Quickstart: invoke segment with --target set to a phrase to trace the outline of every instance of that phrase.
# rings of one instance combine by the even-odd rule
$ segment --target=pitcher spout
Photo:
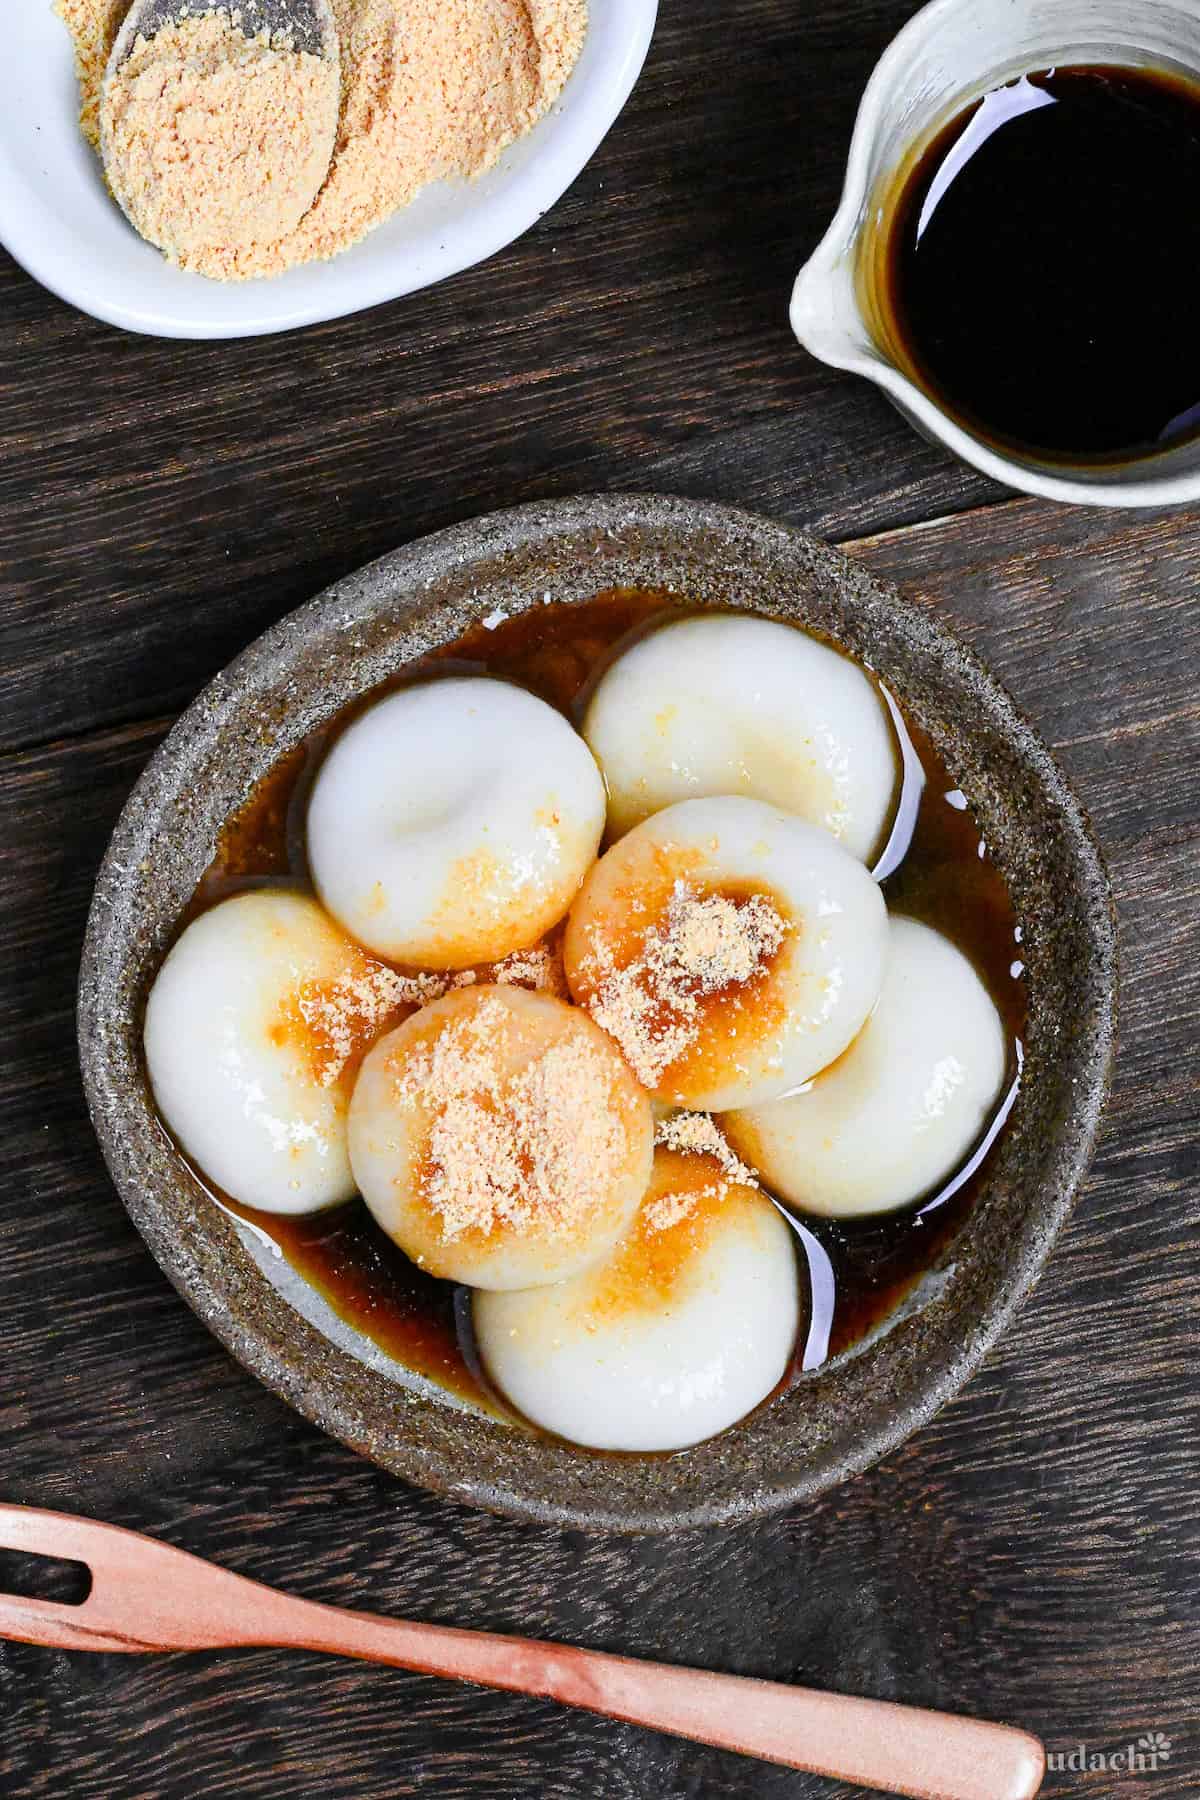
[[[867,373],[879,362],[879,353],[873,342],[860,305],[855,274],[856,242],[836,221],[795,279],[788,317],[795,336],[812,355],[832,366]]]

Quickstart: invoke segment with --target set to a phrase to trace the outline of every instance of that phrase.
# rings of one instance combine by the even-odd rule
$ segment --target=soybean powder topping
[[[662,1194],[646,1202],[643,1211],[644,1223],[653,1234],[672,1229],[692,1215],[703,1200],[726,1200],[731,1184],[757,1189],[758,1181],[753,1171],[739,1160],[709,1113],[679,1112],[659,1121],[655,1133],[656,1144],[672,1151],[701,1156],[716,1164],[720,1172],[717,1180],[699,1189],[691,1188]]]
[[[788,927],[766,897],[757,894],[740,901],[719,894],[699,895],[680,879],[674,885],[663,919],[646,930],[638,956],[617,968],[609,945],[601,938],[589,953],[593,972],[600,978],[587,1006],[593,1018],[616,1040],[642,1084],[653,1089],[666,1071],[696,1043],[703,1025],[701,997],[747,983],[779,948]]]
[[[301,983],[292,1002],[308,1036],[314,1079],[324,1089],[338,1084],[349,1065],[401,1011],[419,1008],[452,990],[475,984],[480,978],[474,969],[451,975],[425,972],[405,973],[363,958],[354,972],[332,979],[310,979]],[[514,953],[484,971],[483,978],[498,985],[518,986],[563,997],[566,987],[560,964],[550,948],[541,944],[527,951]],[[287,1016],[279,1022],[286,1028]]]
[[[560,959],[547,944],[539,944],[527,951],[513,952],[493,965],[484,965],[482,974],[472,969],[461,971],[445,982],[443,991],[471,986],[481,981],[495,984],[522,987],[532,991],[544,992],[559,998],[567,998],[567,986]]]
[[[644,1204],[642,1216],[643,1228],[652,1236],[672,1230],[694,1216],[700,1206],[709,1200],[723,1201],[728,1193],[728,1184],[715,1182],[698,1189],[684,1189],[662,1193]]]
[[[369,1047],[372,1038],[400,1009],[418,1007],[444,992],[445,984],[436,976],[402,974],[382,965],[371,965],[364,957],[361,970],[330,980],[308,980],[299,985],[294,1004],[309,1037],[314,1079],[324,1089],[338,1084],[351,1060]]]
[[[758,1188],[758,1179],[754,1172],[738,1158],[710,1114],[684,1111],[674,1114],[660,1121],[656,1127],[655,1142],[663,1147],[681,1153],[709,1156],[717,1162],[728,1182],[754,1188]]]
[[[298,264],[337,255],[411,200],[432,180],[477,177],[554,104],[582,49],[587,23],[587,0],[332,0],[341,48],[341,93],[336,138],[330,170],[313,203],[294,229],[230,251],[218,272],[229,279],[277,275]],[[100,95],[107,58],[129,0],[56,0],[74,41],[81,96],[81,127],[98,147]]]
[[[500,1227],[547,1237],[571,1237],[606,1207],[614,1174],[627,1153],[627,1134],[614,1105],[614,1073],[608,1054],[585,1037],[573,1034],[549,1045],[515,1074],[503,1073],[500,1059],[513,1019],[501,1002],[488,998],[468,1017],[451,1020],[435,1038],[404,1059],[393,1092],[398,1106],[423,1110],[430,1118],[428,1149],[421,1181],[422,1197],[439,1216],[443,1241],[452,1242],[469,1231],[486,1234]]]
[[[184,269],[222,280],[255,271],[261,252],[293,233],[310,207],[328,171],[340,107],[337,67],[320,56],[294,51],[289,40],[272,39],[267,31],[248,37],[229,13],[216,10],[166,24],[148,40],[141,36],[108,84],[101,103],[101,136],[113,190],[138,232]]]

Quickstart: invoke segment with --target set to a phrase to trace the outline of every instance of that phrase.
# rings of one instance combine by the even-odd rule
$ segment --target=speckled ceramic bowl
[[[1068,1212],[1093,1147],[1113,1049],[1114,927],[1107,881],[1083,814],[1048,752],[986,671],[936,620],[820,542],[747,514],[672,498],[593,497],[521,508],[450,530],[386,557],[325,592],[260,638],[199,696],[152,760],[125,808],[99,875],[80,977],[80,1038],[83,1072],[96,1129],[118,1190],[153,1253],[190,1304],[243,1364],[316,1424],[404,1478],[466,1501],[522,1517],[632,1530],[744,1521],[813,1495],[862,1470],[920,1426],[972,1373],[1037,1275]],[[498,607],[514,613],[543,599],[580,600],[615,583],[672,588],[696,603],[736,604],[824,629],[877,668],[953,769],[1009,882],[1024,929],[1031,1013],[1023,1089],[981,1198],[935,1274],[886,1332],[819,1372],[720,1438],[671,1457],[603,1456],[530,1437],[451,1402],[353,1334],[259,1244],[211,1203],[173,1155],[155,1121],[141,1059],[140,1024],[145,990],[226,818],[281,753],[357,695]]]

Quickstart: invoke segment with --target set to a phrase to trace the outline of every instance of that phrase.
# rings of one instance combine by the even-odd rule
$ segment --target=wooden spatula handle
[[[1037,1739],[1008,1727],[875,1701],[830,1695],[771,1682],[662,1665],[536,1641],[504,1637],[344,1610],[281,1593],[140,1534],[66,1515],[0,1504],[0,1545],[85,1562],[93,1575],[92,1589],[79,1606],[0,1595],[0,1636],[67,1649],[137,1652],[260,1645],[308,1648],[539,1696],[742,1753],[920,1800],[1031,1800],[1040,1787],[1045,1759]]]
[[[290,1600],[286,1632],[273,1640],[395,1665],[498,1688],[553,1698],[564,1703],[796,1768],[923,1800],[1032,1800],[1044,1775],[1044,1749],[1034,1737],[1009,1727],[914,1708],[818,1692],[767,1681],[675,1667],[540,1642],[398,1621]]]

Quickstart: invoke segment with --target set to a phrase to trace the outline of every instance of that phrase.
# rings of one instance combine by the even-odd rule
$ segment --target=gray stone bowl
[[[479,519],[398,550],[331,588],[252,643],[189,708],[147,767],[124,810],[99,874],[80,974],[79,1033],[83,1073],[95,1126],[117,1189],[153,1254],[191,1306],[244,1366],[313,1422],[402,1478],[458,1499],[526,1519],[635,1531],[742,1522],[809,1498],[854,1475],[897,1446],[965,1383],[1034,1282],[1071,1207],[1095,1140],[1114,1049],[1115,929],[1106,874],[1081,809],[1046,748],[974,656],[931,616],[821,542],[743,512],[671,498],[602,496],[535,505]],[[571,602],[618,583],[670,588],[698,604],[738,605],[824,629],[881,672],[907,714],[927,730],[967,795],[1010,886],[1024,930],[1031,1010],[1022,1091],[979,1201],[919,1295],[883,1334],[815,1374],[720,1438],[672,1456],[603,1456],[533,1437],[457,1405],[348,1331],[313,1293],[208,1199],[176,1158],[155,1119],[140,1052],[145,992],[226,818],[282,753],[356,696],[498,607],[512,613],[553,597]]]

